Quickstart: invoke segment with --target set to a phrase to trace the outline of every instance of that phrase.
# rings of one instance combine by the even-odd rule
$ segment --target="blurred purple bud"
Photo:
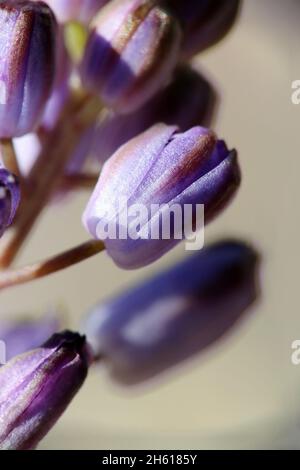
[[[5,345],[5,353],[7,361],[20,354],[31,350],[38,347],[57,331],[60,331],[60,322],[58,316],[52,314],[48,314],[37,320],[31,319],[25,319],[13,322],[8,320],[0,322],[0,341],[3,341]]]
[[[9,138],[23,135],[33,130],[39,121],[51,91],[55,73],[56,24],[54,16],[48,6],[41,2],[35,3],[28,1],[11,0],[13,1],[0,1],[0,49],[1,53],[0,58],[0,138]]]
[[[122,383],[132,384],[147,380],[212,345],[231,329],[257,297],[258,293],[257,275],[258,257],[255,251],[249,245],[236,241],[222,241],[206,248],[165,272],[103,304],[96,306],[86,318],[84,326],[88,339],[96,355],[105,362],[113,378]]]
[[[44,0],[53,10],[56,16],[58,21],[64,23],[70,21],[76,21],[88,24],[96,13],[101,8],[111,0]]]
[[[181,37],[181,31],[177,22],[173,17],[157,6],[153,0],[114,0],[100,11],[93,24],[93,29],[90,34],[81,66],[81,74],[84,85],[90,90],[99,94],[106,105],[121,113],[130,113],[143,105],[163,87],[169,79],[177,61]]]
[[[44,132],[41,132],[37,134],[32,133],[16,139],[14,139],[14,145],[20,170],[24,176],[27,176],[30,172],[40,154],[42,148]],[[90,126],[82,135],[76,148],[71,156],[69,161],[66,166],[65,173],[67,175],[79,173],[83,168],[88,157],[92,151],[93,145],[94,147],[95,126]]]
[[[87,375],[90,357],[85,338],[76,333],[64,332],[52,336],[44,345],[28,353],[15,357],[0,369],[0,450],[25,450],[35,448],[39,442],[52,427],[61,415],[83,383]]]
[[[240,184],[240,174],[236,151],[229,151],[223,141],[217,141],[213,131],[200,127],[195,127],[184,133],[178,133],[177,127],[158,124],[133,139],[123,146],[105,163],[98,182],[83,215],[83,222],[86,228],[94,238],[103,240],[108,253],[119,266],[128,269],[140,268],[156,260],[173,247],[185,236],[185,232],[178,238],[175,227],[170,227],[170,235],[166,238],[162,230],[167,213],[171,213],[176,206],[184,215],[186,206],[192,209],[193,225],[199,205],[204,205],[206,224],[228,204]],[[132,226],[132,217],[130,208],[134,208],[136,204],[144,208],[145,219],[141,217],[136,237],[131,237],[128,229],[124,237],[123,230]],[[111,232],[112,225],[116,227],[115,231]],[[196,230],[204,228],[197,226]]]
[[[20,202],[20,189],[18,181],[16,177],[4,167],[0,160],[0,238],[4,232],[12,223],[16,213],[18,207]]]
[[[158,122],[162,122],[169,125],[177,125],[181,131],[185,131],[194,126],[198,125],[202,125],[210,127],[215,106],[217,99],[216,93],[210,83],[197,72],[188,66],[181,66],[176,69],[172,82],[162,91],[139,110],[129,115],[119,115],[112,112],[100,126],[96,134],[94,155],[102,162],[106,161],[120,146]]]
[[[232,27],[236,20],[241,2],[240,0],[161,0],[162,5],[167,8],[178,17],[182,25],[184,33],[183,48],[183,54],[185,58],[188,58],[197,53],[198,53],[222,40]]]

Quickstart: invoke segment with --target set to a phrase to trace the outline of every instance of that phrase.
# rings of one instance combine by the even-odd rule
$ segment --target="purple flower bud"
[[[99,93],[104,103],[121,113],[130,113],[143,105],[167,82],[177,61],[181,37],[181,33],[178,23],[174,18],[156,5],[154,0],[114,0],[101,10],[93,24],[94,28],[89,37],[81,67],[81,74],[84,85],[93,92]]]
[[[64,332],[53,336],[42,346],[30,352],[14,358],[0,369],[0,450],[22,450],[33,449],[51,428],[64,411],[86,378],[89,364],[89,354],[86,344],[85,338],[76,333]]]
[[[5,359],[7,361],[20,354],[31,350],[38,347],[57,331],[60,329],[60,322],[58,317],[53,314],[48,314],[37,320],[27,319],[12,322],[8,320],[0,322],[0,341],[3,341],[5,345]]]
[[[59,22],[63,23],[74,20],[85,23],[89,23],[98,10],[111,0],[46,0],[46,2],[53,10]]]
[[[19,185],[17,179],[14,175],[4,168],[0,160],[0,238],[6,229],[6,228],[10,226],[15,216],[18,207],[20,202],[20,190]]]
[[[0,96],[0,138],[8,138],[23,135],[29,132],[37,125],[51,91],[55,70],[55,42],[56,24],[54,16],[48,6],[41,2],[35,3],[28,1],[11,0],[13,1],[1,1],[0,6]]]
[[[176,127],[159,124],[133,139],[123,146],[105,163],[98,182],[83,215],[83,222],[86,228],[94,238],[103,240],[108,253],[119,266],[128,269],[132,269],[144,266],[156,260],[181,241],[175,228],[171,226],[168,238],[162,232],[162,219],[166,220],[166,213],[179,206],[183,213],[186,206],[192,209],[193,225],[197,210],[197,205],[204,205],[206,222],[210,221],[231,199],[240,184],[240,175],[236,151],[229,151],[223,141],[217,141],[213,132],[201,127],[195,127],[184,133],[179,133]],[[130,235],[129,228],[124,235],[124,227],[128,228],[132,227],[132,210],[136,204],[146,209],[145,218],[141,217],[136,237]],[[116,227],[116,231],[110,232],[111,227]],[[204,227],[197,226],[197,230]]]
[[[212,86],[198,72],[187,66],[181,66],[176,69],[172,82],[162,91],[139,110],[129,115],[119,115],[112,112],[101,125],[97,132],[95,142],[95,155],[102,163],[106,160],[122,145],[132,138],[143,132],[158,122],[162,122],[169,125],[175,125],[179,127],[181,131],[185,131],[194,126],[199,125],[210,126],[216,101],[216,93]]]
[[[220,41],[226,35],[233,25],[237,17],[240,5],[240,0],[172,0],[162,0],[161,3],[178,17],[181,22],[184,31],[183,50],[183,54],[186,58],[198,53]]]
[[[223,241],[206,248],[167,271],[103,304],[96,306],[86,318],[84,328],[95,354],[105,361],[113,378],[123,383],[132,384],[147,380],[210,346],[231,329],[258,295],[257,278],[258,256],[251,247],[241,242],[231,241]]]

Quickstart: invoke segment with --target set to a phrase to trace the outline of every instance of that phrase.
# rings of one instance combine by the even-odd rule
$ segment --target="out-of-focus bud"
[[[36,348],[42,344],[56,332],[60,330],[60,322],[58,316],[52,313],[43,316],[42,318],[36,320],[32,319],[23,319],[19,321],[3,320],[0,323],[0,339],[5,345],[5,360],[8,361],[18,355]]]
[[[225,36],[231,28],[236,20],[241,2],[240,0],[186,0],[161,0],[162,5],[169,9],[177,16],[181,23],[184,31],[183,50],[184,57],[188,58],[215,44]]]
[[[111,0],[45,0],[48,5],[52,8],[59,22],[64,23],[70,21],[76,21],[88,24],[96,13],[101,8]]]
[[[253,248],[241,242],[233,241],[223,241],[208,247],[174,267],[139,286],[130,290],[103,304],[96,306],[87,317],[83,326],[88,339],[97,356],[104,360],[113,378],[122,383],[132,384],[147,380],[210,346],[231,329],[257,297],[258,291],[257,275],[258,257]]]
[[[4,168],[0,160],[0,238],[4,232],[11,224],[15,216],[18,207],[20,202],[20,191],[19,184],[16,177],[10,172]]]
[[[14,139],[14,145],[19,166],[21,172],[25,177],[29,174],[41,152],[43,141],[43,133],[39,134],[31,133],[19,138]],[[65,175],[70,175],[78,173],[83,169],[88,157],[92,151],[94,145],[95,131],[95,126],[92,126],[83,133],[77,146],[70,158],[65,169]]]
[[[178,126],[181,131],[185,131],[194,126],[201,125],[210,127],[217,97],[214,89],[207,80],[194,70],[187,66],[181,66],[176,69],[172,82],[162,91],[139,110],[134,113],[127,115],[119,115],[112,112],[100,126],[96,133],[95,144],[95,156],[102,162],[106,161],[120,146],[158,122]]]
[[[64,332],[53,336],[42,346],[28,353],[15,357],[0,369],[0,450],[22,450],[33,449],[51,428],[64,411],[84,381],[87,375],[90,357],[85,338],[76,333]]]
[[[181,31],[178,23],[172,16],[156,5],[156,1],[148,0],[114,0],[100,11],[93,24],[93,28],[89,37],[81,67],[81,74],[84,85],[90,90],[99,94],[106,105],[121,113],[127,113],[132,112],[143,105],[166,84],[176,64],[181,40]]]
[[[33,130],[39,122],[52,88],[55,73],[56,23],[54,16],[49,7],[41,2],[35,3],[28,1],[11,0],[13,1],[0,1],[0,49],[1,53],[0,62],[0,138],[9,138],[23,135]]]
[[[212,219],[231,199],[240,184],[240,175],[236,151],[229,151],[223,141],[218,141],[212,131],[201,127],[195,127],[184,133],[179,133],[176,127],[159,124],[136,137],[122,147],[105,163],[98,182],[83,215],[83,222],[86,228],[94,238],[103,240],[108,253],[119,266],[128,269],[132,269],[144,266],[156,260],[185,238],[189,238],[187,227],[196,232],[203,228],[203,221],[198,215],[199,205],[204,206],[206,223]]]

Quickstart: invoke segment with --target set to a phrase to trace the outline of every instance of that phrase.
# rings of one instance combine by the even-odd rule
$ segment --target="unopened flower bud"
[[[56,23],[53,13],[47,5],[41,2],[36,2],[14,0],[0,2],[0,49],[1,53],[0,60],[0,138],[9,138],[23,135],[34,129],[39,121],[51,91],[55,73],[55,46]]]
[[[179,47],[181,40],[181,31],[178,23],[172,16],[156,5],[156,1],[148,0],[114,0],[101,10],[93,23],[93,28],[89,37],[81,67],[81,73],[83,84],[90,90],[99,94],[104,103],[121,113],[129,113],[142,106],[163,87],[170,77],[178,58]]]
[[[147,103],[141,108],[135,112],[127,115],[121,115],[111,112],[100,126],[96,133],[94,154],[99,161],[103,162],[107,160],[120,146],[158,122],[178,126],[181,131],[185,131],[192,127],[197,125],[210,126],[217,98],[216,92],[211,84],[202,76],[190,67],[186,66],[180,66],[176,70],[171,83],[163,90],[158,93]]]
[[[88,315],[83,326],[96,355],[100,357],[100,363],[104,361],[114,379],[122,383],[129,384],[139,383],[159,374],[211,346],[231,329],[257,297],[259,293],[257,278],[258,256],[254,249],[248,245],[238,241],[223,241],[210,246],[185,260],[179,264],[136,287],[104,303],[97,305]]]
[[[225,207],[235,193],[240,183],[240,173],[235,150],[229,151],[223,141],[217,140],[215,134],[209,130],[201,127],[195,127],[184,133],[179,133],[177,127],[158,124],[126,143],[105,163],[98,182],[83,215],[83,221],[86,228],[94,238],[103,240],[108,253],[119,266],[128,269],[132,269],[144,266],[156,260],[186,237],[186,231],[181,230],[183,225],[188,228],[196,225],[195,231],[203,230],[201,217],[195,222],[200,204],[203,209],[206,223]],[[172,224],[172,213],[180,219]],[[167,237],[164,231],[167,223],[169,228]],[[136,211],[138,216],[134,217]]]
[[[24,318],[13,321],[9,319],[3,320],[0,321],[0,341],[2,341],[5,346],[5,361],[8,361],[18,355],[36,348],[46,341],[51,336],[60,329],[60,322],[58,316],[51,313],[44,316],[38,319],[28,318]]]
[[[0,450],[22,450],[33,449],[57,421],[81,386],[87,375],[90,357],[86,344],[85,338],[76,333],[64,332],[53,336],[42,346],[32,351],[16,357],[0,368]]]
[[[20,202],[20,191],[19,184],[17,178],[13,174],[3,167],[0,162],[0,238],[4,232],[11,224],[15,216],[18,207]]]
[[[184,32],[183,47],[183,54],[185,58],[188,58],[197,53],[198,53],[220,41],[226,35],[233,25],[237,17],[241,1],[239,0],[161,0],[161,4],[172,11],[177,16],[181,23]]]

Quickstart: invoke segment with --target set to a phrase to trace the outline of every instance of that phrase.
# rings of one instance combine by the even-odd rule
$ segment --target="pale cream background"
[[[300,338],[299,283],[299,173],[300,167],[299,138],[300,107],[291,104],[291,82],[300,78],[300,2],[296,0],[245,0],[241,19],[234,31],[221,45],[201,56],[197,62],[220,89],[223,97],[216,126],[219,134],[239,150],[243,176],[243,185],[238,197],[228,211],[206,231],[207,241],[225,235],[241,236],[255,242],[264,255],[263,282],[263,300],[232,335],[187,366],[163,378],[162,383],[137,390],[124,390],[111,384],[103,371],[91,373],[86,384],[69,409],[40,447],[49,449],[78,448],[177,448],[300,447],[300,430],[298,436],[296,428],[300,418],[300,367],[292,366],[290,360],[292,340]],[[1,310],[4,314],[39,313],[47,306],[60,303],[69,311],[68,320],[72,327],[77,327],[81,314],[96,302],[170,263],[184,254],[182,245],[159,262],[142,271],[126,272],[117,269],[105,254],[63,273],[27,286],[1,294]],[[87,199],[86,193],[59,208],[51,207],[44,215],[20,261],[32,260],[68,247],[87,238],[80,222],[80,215]]]

